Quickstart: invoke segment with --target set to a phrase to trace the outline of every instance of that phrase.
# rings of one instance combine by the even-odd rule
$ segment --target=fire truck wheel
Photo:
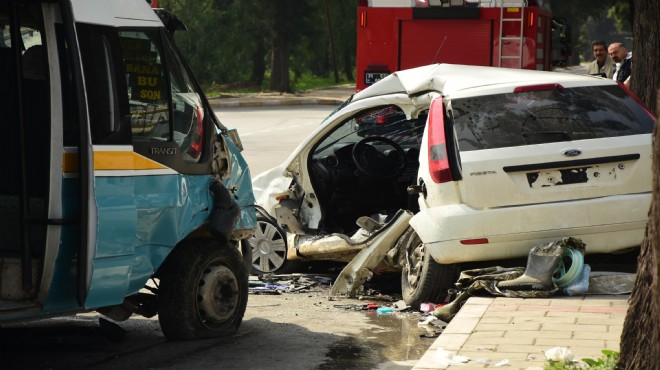
[[[401,238],[403,263],[401,280],[402,294],[404,301],[413,308],[418,308],[420,304],[425,302],[436,303],[447,290],[453,285],[455,276],[455,266],[451,265],[441,265],[434,261],[429,252],[427,247],[412,228],[409,228]]]
[[[159,295],[160,306],[159,311],[159,323],[167,340],[184,340],[214,337],[234,333],[241,324],[246,308],[248,297],[248,277],[242,257],[237,248],[219,245],[213,238],[188,240],[177,247],[168,258],[164,267],[158,274],[160,278]]]

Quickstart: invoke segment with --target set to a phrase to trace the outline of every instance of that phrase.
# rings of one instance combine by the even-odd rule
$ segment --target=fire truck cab
[[[433,63],[445,63],[541,70],[552,70],[552,41],[553,19],[549,2],[544,0],[360,0],[357,13],[357,60],[356,85],[358,92],[395,71]]]

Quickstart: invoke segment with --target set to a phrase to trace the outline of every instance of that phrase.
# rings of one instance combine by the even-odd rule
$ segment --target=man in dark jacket
[[[625,86],[630,87],[630,79],[632,67],[632,55],[624,45],[622,42],[616,42],[609,45],[608,52],[610,56],[616,64],[613,79],[618,82],[623,83]]]

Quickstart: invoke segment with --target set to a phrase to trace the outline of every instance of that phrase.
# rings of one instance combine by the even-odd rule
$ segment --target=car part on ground
[[[387,253],[393,247],[391,243],[385,241],[392,240],[402,234],[408,226],[408,221],[412,217],[412,213],[408,211],[399,211],[387,224],[372,232],[379,235],[369,241],[371,242],[355,256],[340,273],[334,283],[330,292],[331,295],[347,295],[350,297],[356,297],[363,285],[371,276],[371,272],[380,264]]]

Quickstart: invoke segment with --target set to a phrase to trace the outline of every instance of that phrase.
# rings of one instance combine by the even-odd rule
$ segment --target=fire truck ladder
[[[523,35],[524,11],[527,4],[527,0],[500,0],[500,13],[499,36],[499,61],[498,66],[502,68],[502,63],[504,59],[518,59],[518,68],[522,68],[523,56],[523,45],[524,39]],[[518,36],[504,36],[504,27],[505,22],[509,24],[519,25],[519,32]],[[513,54],[503,55],[503,47],[504,43],[512,45],[517,44],[517,54]],[[519,8],[518,17],[510,17],[508,9],[511,8]],[[516,50],[515,45],[513,50]]]

